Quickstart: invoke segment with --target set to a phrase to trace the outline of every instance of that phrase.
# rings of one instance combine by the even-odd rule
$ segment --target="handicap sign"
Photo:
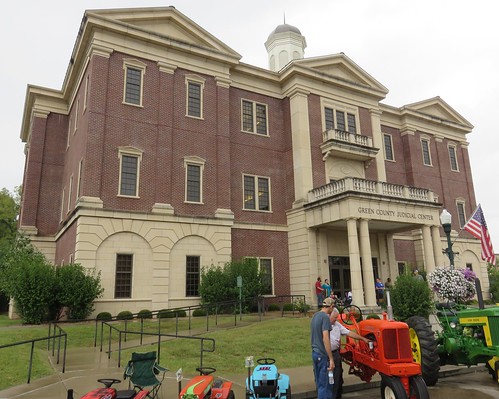
[[[245,358],[245,366],[246,368],[250,368],[254,367],[254,358],[253,356],[249,356]]]
[[[176,372],[176,378],[177,382],[178,382],[182,381],[183,377],[183,373],[182,368],[179,368]]]

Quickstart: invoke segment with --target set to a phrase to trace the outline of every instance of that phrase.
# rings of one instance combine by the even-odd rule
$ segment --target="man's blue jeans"
[[[317,389],[317,399],[332,399],[332,391],[333,385],[329,385],[328,371],[329,361],[328,357],[313,351],[312,356],[314,372],[315,381]]]
[[[318,294],[316,294],[317,298],[318,308],[321,309],[322,307],[323,301],[324,299],[322,293]]]

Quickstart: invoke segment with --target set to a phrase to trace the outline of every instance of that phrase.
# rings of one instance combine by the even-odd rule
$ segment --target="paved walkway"
[[[65,373],[59,372],[55,375],[33,381],[29,384],[20,385],[0,392],[0,399],[13,399],[17,398],[28,399],[66,399],[68,389],[73,389],[75,399],[79,398],[89,391],[101,386],[96,379],[103,378],[116,378],[122,380],[123,368],[116,367],[116,360],[108,360],[106,354],[100,352],[98,348],[68,349]],[[304,399],[316,397],[312,366],[305,366],[291,369],[280,368],[279,372],[290,375],[291,386],[293,399]],[[376,374],[370,384],[362,382],[358,377],[344,374],[344,397],[349,397],[348,392],[356,391],[379,386],[380,376]],[[176,380],[175,370],[171,370],[167,373],[160,392],[160,399],[171,399],[177,397],[179,385]],[[233,388],[236,399],[245,399],[245,374],[223,375],[215,374],[221,378],[233,382]],[[446,366],[440,371],[442,376],[474,371],[474,368]],[[114,385],[119,389],[128,389],[127,381]],[[192,376],[185,375],[183,383]],[[60,365],[55,365],[56,369],[60,369]]]

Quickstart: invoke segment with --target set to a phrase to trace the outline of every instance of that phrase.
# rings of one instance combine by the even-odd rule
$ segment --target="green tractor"
[[[423,378],[428,386],[437,384],[440,365],[463,365],[470,366],[484,363],[493,379],[499,383],[499,306],[484,308],[483,299],[480,294],[478,298],[479,308],[471,308],[449,302],[436,305],[436,317],[442,330],[434,333],[428,320],[419,316],[410,317],[407,321],[409,329],[414,361],[421,364]]]

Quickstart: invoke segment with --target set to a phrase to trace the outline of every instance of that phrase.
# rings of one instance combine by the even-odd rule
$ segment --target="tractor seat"
[[[267,385],[264,385],[254,386],[254,390],[255,396],[260,397],[258,396],[265,397],[275,397],[277,392],[277,385],[274,384],[274,381],[268,381]]]

